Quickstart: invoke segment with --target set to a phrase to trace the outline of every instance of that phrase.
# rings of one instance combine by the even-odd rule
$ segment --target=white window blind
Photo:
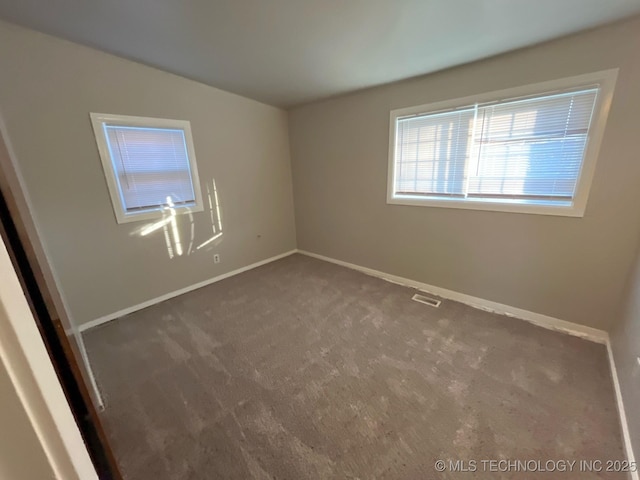
[[[396,181],[396,193],[427,194],[446,196],[463,196],[465,191],[465,173],[474,122],[475,109],[468,108],[458,111],[400,119],[397,124]]]
[[[203,205],[190,122],[185,120],[180,120],[95,113],[90,116],[113,209],[118,223],[162,219],[168,214],[174,215],[203,211]]]
[[[125,213],[131,213],[153,209],[171,204],[178,206],[188,206],[195,205],[196,198],[194,190],[186,144],[183,130],[175,129],[120,126],[104,124],[104,128],[113,167],[118,184]]]
[[[450,111],[396,118],[394,181],[394,196],[454,198],[473,200],[531,202],[544,202],[549,204],[570,205],[574,196],[582,165],[595,104],[599,89],[595,86],[577,90],[513,100],[476,104]]]

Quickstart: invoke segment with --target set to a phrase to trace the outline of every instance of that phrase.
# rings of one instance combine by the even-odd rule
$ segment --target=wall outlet
[[[639,366],[640,364],[640,355],[638,358],[637,356],[637,362]]]
[[[213,259],[215,264],[220,263],[221,259],[220,260],[220,255],[218,254],[214,254]]]

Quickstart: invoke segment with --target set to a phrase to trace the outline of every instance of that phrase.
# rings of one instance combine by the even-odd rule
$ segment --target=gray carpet
[[[104,422],[124,474],[127,480],[240,479],[340,479],[559,478],[563,479],[626,478],[622,475],[580,472],[547,474],[490,472],[486,460],[619,460],[624,458],[612,382],[604,346],[445,300],[438,309],[411,301],[413,290],[305,256],[294,255],[97,327],[85,334],[89,355],[106,402]],[[476,473],[435,472],[436,459],[476,461]]]

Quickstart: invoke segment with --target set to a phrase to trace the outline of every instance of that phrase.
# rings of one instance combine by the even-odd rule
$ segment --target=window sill
[[[128,214],[121,211],[116,211],[116,219],[118,224],[128,223],[141,221],[158,220],[164,219],[171,215],[171,211],[175,212],[175,215],[180,215],[199,212],[205,210],[201,204],[196,206],[189,206],[169,208],[161,208],[146,210],[134,213],[130,213]]]
[[[506,201],[502,199],[490,200],[492,199],[447,199],[431,197],[424,197],[405,195],[395,195],[387,198],[387,203],[393,205],[418,206],[426,207],[449,208],[475,210],[514,213],[558,216],[575,217],[584,217],[584,207],[580,207],[573,203],[560,204],[541,201],[526,201],[518,200]]]

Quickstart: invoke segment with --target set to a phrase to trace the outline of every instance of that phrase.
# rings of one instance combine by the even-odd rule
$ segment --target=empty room
[[[9,480],[412,479],[637,479],[640,454],[640,155],[640,0],[234,0],[144,1],[0,0],[0,211],[2,226],[0,301],[0,478]]]

